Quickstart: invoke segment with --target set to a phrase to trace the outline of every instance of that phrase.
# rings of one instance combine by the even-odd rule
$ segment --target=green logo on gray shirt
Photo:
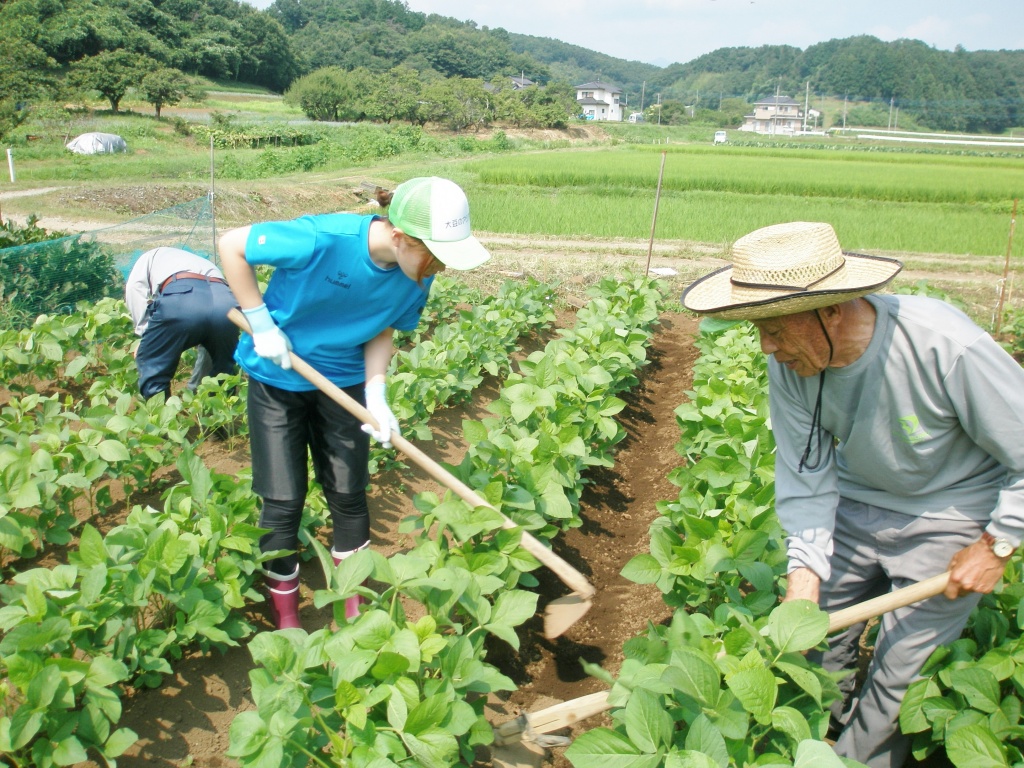
[[[930,435],[922,428],[916,415],[912,414],[911,415],[900,417],[899,421],[902,432],[902,437],[904,441],[910,444],[915,444],[930,438]]]

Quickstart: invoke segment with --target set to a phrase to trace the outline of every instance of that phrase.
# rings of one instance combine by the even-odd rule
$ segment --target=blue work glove
[[[392,434],[400,436],[399,425],[387,402],[386,395],[386,385],[384,381],[376,381],[366,384],[365,389],[366,408],[380,427],[379,431],[375,430],[368,424],[362,424],[362,430],[381,443],[382,447],[388,449],[392,447],[390,440]]]
[[[292,347],[287,335],[276,325],[264,303],[258,307],[243,311],[249,322],[254,345],[254,349],[258,356],[269,360],[286,370],[292,369],[292,365],[289,353]]]

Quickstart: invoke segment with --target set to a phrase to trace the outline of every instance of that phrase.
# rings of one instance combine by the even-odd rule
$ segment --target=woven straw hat
[[[827,223],[791,222],[758,229],[737,240],[731,250],[733,264],[715,271],[695,281],[682,294],[682,304],[694,313],[725,319],[758,319],[793,314],[844,302],[878,290],[892,280],[902,268],[902,263],[894,259],[842,252],[834,229]]]

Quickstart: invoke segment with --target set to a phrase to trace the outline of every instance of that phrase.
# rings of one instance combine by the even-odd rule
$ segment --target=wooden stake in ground
[[[1009,273],[1010,259],[1016,219],[1018,199],[1014,198],[1011,217],[1010,229],[1005,259],[1003,276],[1000,293],[993,330],[993,336],[998,336],[1001,328],[1002,317]]]
[[[646,275],[650,273],[650,269],[656,225],[662,183],[667,151],[663,150],[657,186],[654,210],[653,214],[645,274]]]

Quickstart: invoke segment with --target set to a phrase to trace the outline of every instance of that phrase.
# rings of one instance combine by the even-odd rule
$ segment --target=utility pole
[[[646,81],[644,80],[642,84],[641,100],[640,105],[640,112],[643,112],[644,101],[645,89]]]
[[[808,113],[809,103],[809,81],[810,80],[806,81],[805,96],[805,106],[803,120],[803,130],[806,134],[806,125]]]
[[[889,120],[888,129],[890,130],[892,129],[893,111],[894,101],[894,97],[891,97],[890,101]]]
[[[843,121],[843,128],[845,132],[846,126],[847,110],[847,106],[848,94],[845,94],[844,97]]]
[[[771,118],[770,131],[771,136],[775,134],[778,120],[779,101],[781,82],[781,78],[780,78],[776,88],[774,113]]]

